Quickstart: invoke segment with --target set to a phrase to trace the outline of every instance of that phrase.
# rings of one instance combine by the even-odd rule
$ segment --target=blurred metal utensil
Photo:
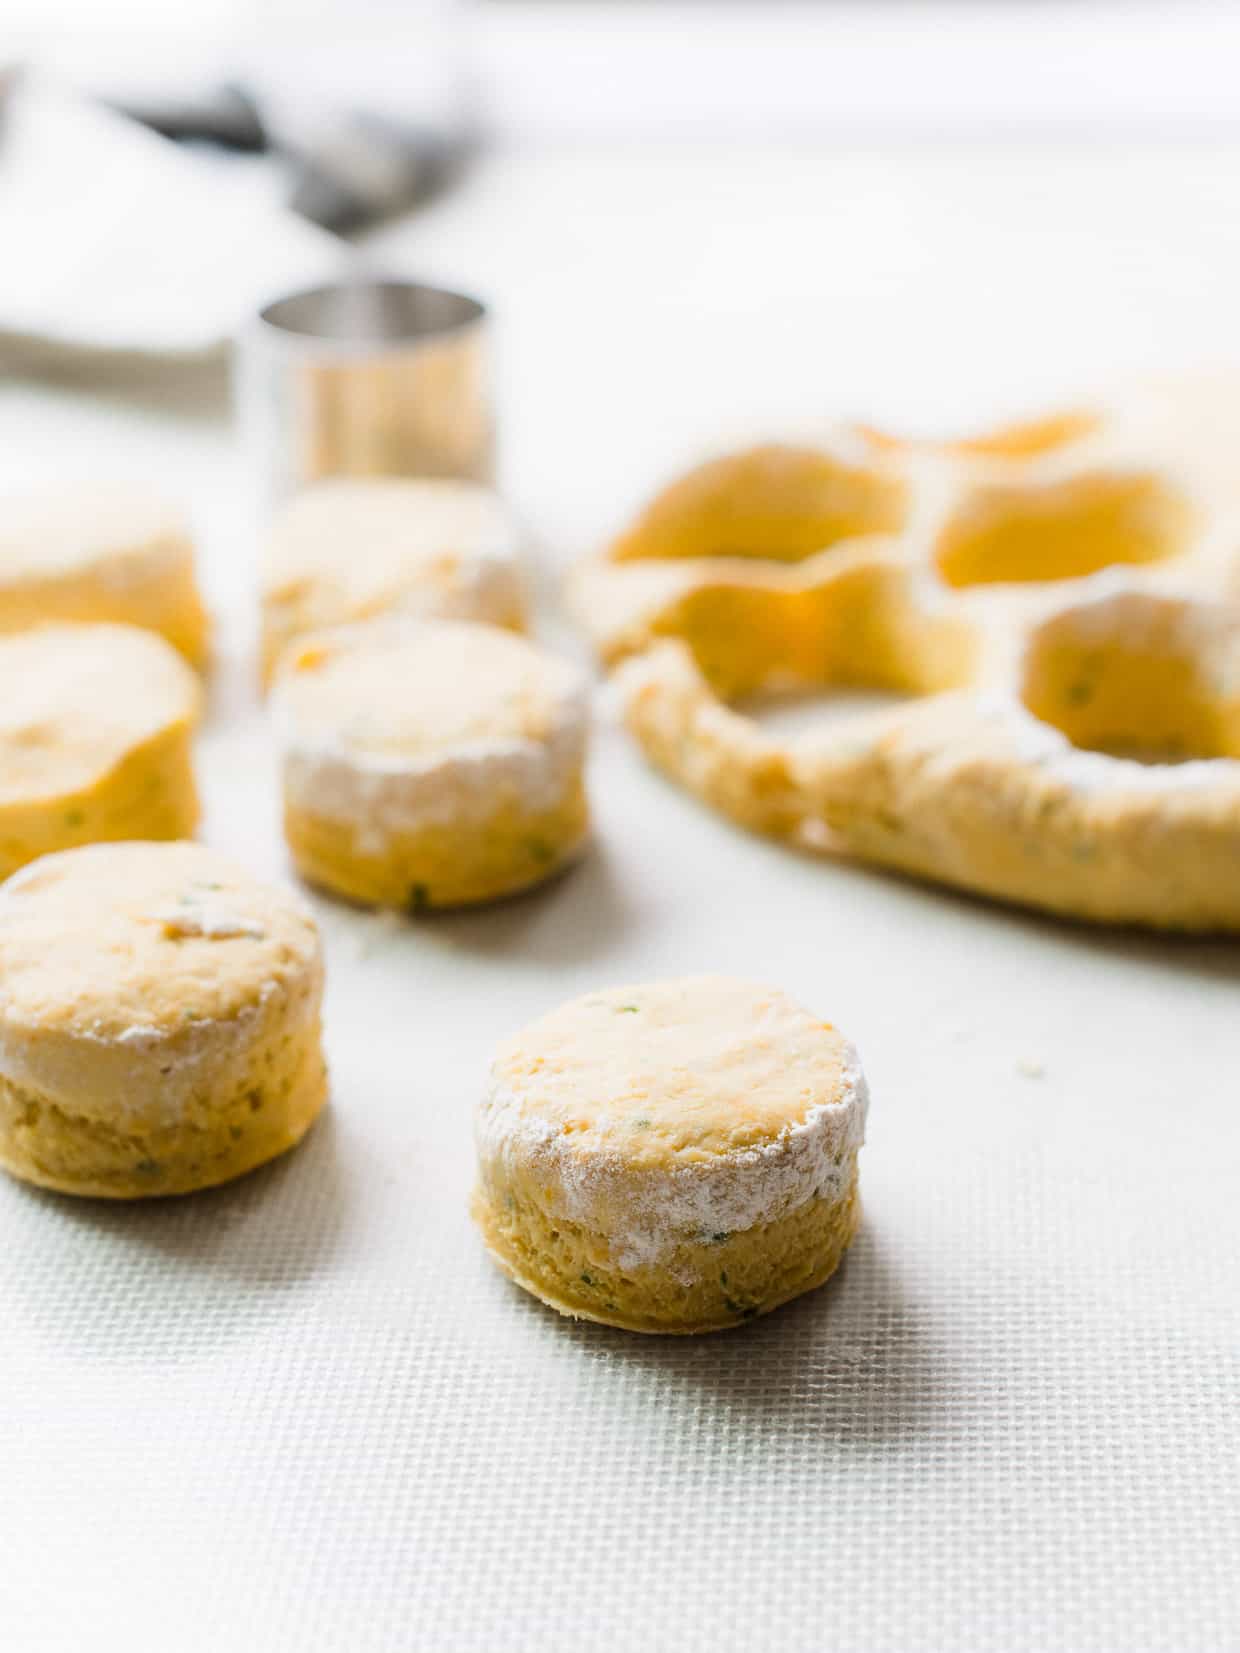
[[[117,101],[109,100],[110,107],[169,139],[203,141],[245,153],[262,153],[271,147],[271,141],[254,100],[239,86],[232,83],[219,83],[172,96],[130,97]]]
[[[340,119],[316,134],[312,145],[292,153],[293,183],[287,204],[315,223],[344,234],[425,202],[450,183],[466,159],[466,143],[460,134],[395,121],[379,114],[360,113]]]
[[[365,277],[296,292],[265,306],[239,337],[237,382],[243,438],[259,469],[260,488],[271,501],[306,483],[332,475],[441,476],[491,482],[494,470],[494,432],[487,347],[489,323],[484,305],[465,294],[405,281]]]
[[[222,83],[168,98],[124,98],[111,106],[171,140],[210,142],[241,152],[278,154],[292,175],[288,204],[301,215],[336,233],[347,233],[423,203],[449,183],[467,158],[470,143],[459,123],[433,124],[399,120],[389,115],[363,109],[332,113],[309,131],[302,122],[296,132],[286,131],[242,85]]]

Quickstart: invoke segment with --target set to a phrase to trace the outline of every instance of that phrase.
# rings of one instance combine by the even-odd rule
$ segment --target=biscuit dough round
[[[285,653],[272,705],[282,750],[285,832],[297,870],[311,883],[364,904],[419,910],[485,901],[527,888],[551,876],[581,849],[589,826],[583,773],[588,723],[587,684],[578,669],[506,631],[457,621],[342,628],[310,637]]]
[[[43,857],[0,889],[0,1165],[19,1178],[63,1192],[120,1199],[184,1193],[232,1179],[299,1142],[326,1100],[326,1074],[319,1041],[323,964],[315,920],[294,892],[256,880],[225,857],[197,844],[130,843],[93,846]]]
[[[393,615],[477,620],[515,630],[524,629],[524,606],[516,529],[495,494],[479,485],[449,479],[331,479],[298,494],[279,514],[267,545],[263,575],[261,644],[264,680],[269,682],[282,649],[312,631]]]
[[[159,633],[195,666],[203,665],[208,647],[208,619],[197,584],[191,533],[180,512],[158,495],[138,486],[113,483],[83,483],[25,492],[0,498],[0,632],[20,631],[48,621],[123,622]]]
[[[126,625],[52,625],[0,639],[0,877],[51,851],[104,840],[181,838],[193,834],[199,815],[190,744],[202,697],[197,676],[162,638]]]
[[[726,977],[703,977],[591,993],[563,1006],[508,1041],[497,1054],[476,1122],[478,1177],[472,1210],[490,1253],[514,1281],[561,1313],[643,1332],[694,1333],[742,1324],[823,1283],[838,1266],[858,1224],[857,1158],[864,1134],[868,1092],[855,1052],[844,1037],[777,990]]]

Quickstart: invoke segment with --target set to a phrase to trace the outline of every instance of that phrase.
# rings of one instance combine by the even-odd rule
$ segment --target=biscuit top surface
[[[439,756],[481,745],[546,740],[578,713],[583,687],[578,669],[505,631],[461,621],[393,626],[373,625],[319,633],[289,651],[278,675],[274,704],[278,718],[291,740],[328,745],[377,762],[399,762]]]
[[[27,491],[0,498],[0,582],[54,578],[88,570],[98,562],[138,557],[160,549],[184,549],[188,542],[185,524],[179,512],[165,500],[135,485],[87,482]]]
[[[190,1030],[193,1025],[235,1017],[276,991],[301,985],[321,969],[317,930],[310,911],[292,891],[256,880],[226,857],[195,843],[133,843],[91,846],[44,856],[0,886],[0,1026],[10,1035],[23,1031],[135,1042]]]
[[[507,1129],[534,1142],[554,1138],[560,1148],[575,1147],[585,1154],[618,1155],[639,1169],[698,1164],[769,1145],[805,1126],[824,1109],[845,1108],[855,1101],[861,1081],[849,1041],[777,990],[726,977],[702,977],[587,994],[534,1023],[502,1046],[492,1067],[492,1098],[501,1100]]]
[[[121,624],[51,625],[0,638],[0,807],[69,795],[93,784],[128,752],[170,724],[195,718],[202,693],[196,676],[167,642],[151,633]]]
[[[371,600],[378,604],[409,582],[450,583],[464,563],[512,555],[512,529],[501,504],[489,490],[474,484],[445,480],[374,479],[324,481],[296,496],[278,517],[265,553],[263,585],[268,598],[303,596],[305,583],[324,582],[360,611]]]

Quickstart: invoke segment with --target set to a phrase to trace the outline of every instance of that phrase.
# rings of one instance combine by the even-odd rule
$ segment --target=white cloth
[[[338,270],[345,253],[341,242],[273,202],[264,189],[249,187],[238,168],[214,164],[96,106],[35,82],[16,86],[0,110],[0,343],[64,353],[125,353],[192,358],[217,350],[260,302]]]

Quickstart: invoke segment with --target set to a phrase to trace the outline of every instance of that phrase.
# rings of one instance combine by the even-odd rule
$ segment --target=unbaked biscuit
[[[295,865],[308,882],[362,903],[414,910],[478,902],[517,892],[550,877],[581,849],[589,826],[583,774],[588,722],[587,685],[578,669],[493,626],[440,621],[344,628],[315,635],[286,651],[277,678],[272,707],[283,755],[285,830]]]
[[[262,655],[264,680],[269,680],[282,648],[311,631],[391,615],[472,619],[518,630],[525,624],[516,530],[496,495],[482,486],[447,479],[331,479],[298,494],[278,515],[267,545],[262,588]]]
[[[857,1158],[864,1134],[868,1092],[855,1053],[845,1037],[776,990],[724,977],[707,977],[587,994],[528,1027],[499,1050],[477,1120],[478,1181],[472,1210],[491,1254],[512,1279],[561,1313],[644,1332],[695,1333],[741,1324],[823,1283],[837,1268],[858,1224]]]
[[[314,919],[294,893],[257,881],[215,852],[194,844],[132,843],[85,848],[44,857],[0,889],[0,1164],[17,1177],[62,1192],[122,1199],[183,1193],[229,1180],[285,1151],[302,1137],[326,1100],[326,1074],[320,1048],[321,950]]]
[[[162,638],[134,627],[117,625],[51,625],[0,639],[0,878],[49,851],[103,840],[180,838],[193,834],[199,812],[191,758],[191,740],[202,697],[197,676]]]
[[[193,543],[183,516],[157,494],[136,486],[108,483],[86,483],[46,488],[0,498],[0,632],[18,631],[47,621],[120,622],[158,632],[195,666],[203,664],[208,647],[208,620],[196,582]]]

